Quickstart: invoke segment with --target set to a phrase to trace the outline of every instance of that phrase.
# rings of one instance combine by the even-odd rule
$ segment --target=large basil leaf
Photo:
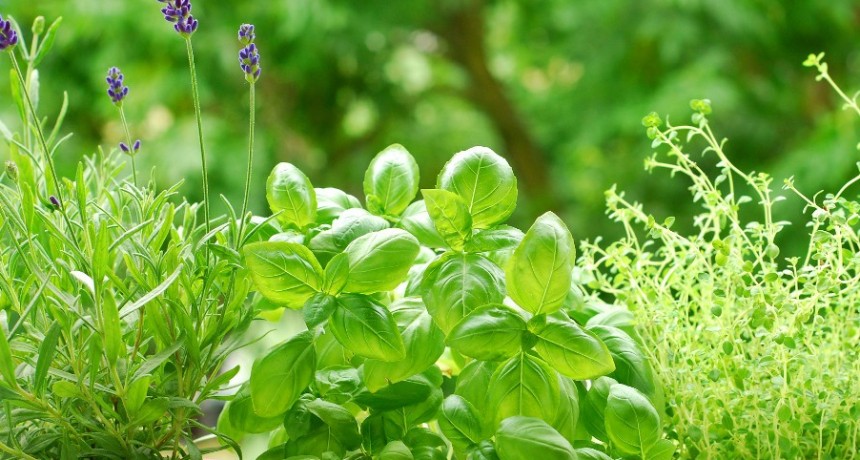
[[[627,454],[638,454],[644,457],[646,452],[660,439],[661,432],[660,419],[656,410],[645,396],[635,389],[626,385],[619,384],[611,387],[605,408],[605,427],[610,440],[615,447],[620,451]]]
[[[440,429],[457,451],[463,451],[473,445],[478,443],[486,437],[482,420],[477,410],[465,399],[457,395],[450,395],[443,401],[441,415],[438,421]]]
[[[298,398],[306,387],[313,381],[316,365],[316,356],[313,343],[313,332],[305,331],[296,335],[255,362],[251,370],[250,383],[251,397],[255,413],[262,417],[272,417],[286,412]]]
[[[455,154],[446,164],[438,176],[437,187],[457,194],[465,200],[473,221],[473,226],[477,229],[490,227],[500,223],[507,219],[515,209],[517,198],[517,182],[512,169],[506,160],[485,147],[475,147]]]
[[[338,365],[321,369],[315,373],[314,387],[319,395],[326,400],[339,404],[343,404],[351,400],[361,389],[361,377],[357,368],[349,366]]]
[[[315,253],[322,264],[326,264],[332,257],[341,252],[355,239],[366,234],[388,228],[389,224],[385,219],[375,216],[363,209],[357,208],[352,208],[344,211],[333,222],[331,228],[323,231],[314,236],[307,246]]]
[[[547,212],[536,220],[510,258],[506,267],[506,275],[508,294],[516,303],[533,314],[553,313],[561,307],[570,289],[575,252],[573,238],[564,223],[553,213]]]
[[[303,312],[304,320],[308,328],[312,328],[325,322],[331,315],[337,307],[336,297],[322,293],[318,293],[307,300],[303,308]]]
[[[583,329],[571,321],[562,321],[550,316],[545,326],[536,333],[538,339],[534,349],[548,364],[561,373],[576,380],[589,380],[610,373],[616,369],[610,352],[600,339],[592,333]]]
[[[335,438],[345,449],[349,450],[358,448],[361,443],[361,437],[356,419],[351,412],[339,405],[320,399],[316,399],[307,403],[307,409],[314,415],[324,422],[328,427],[330,438]]]
[[[671,460],[674,456],[676,449],[672,441],[665,439],[660,439],[646,451],[643,457],[649,460]]]
[[[544,421],[538,418],[523,416],[513,416],[502,421],[496,433],[496,450],[501,460],[532,460],[536,459],[545,460],[576,460],[577,456],[571,444],[548,424]]]
[[[466,456],[466,460],[500,460],[495,449],[495,445],[490,440],[485,440],[469,449]]]
[[[433,221],[430,216],[424,200],[420,200],[413,203],[403,212],[399,225],[417,238],[421,245],[432,248],[447,248],[446,242],[438,232]]]
[[[448,345],[461,354],[483,361],[489,361],[507,359],[520,352],[522,348],[522,336],[527,328],[525,320],[514,310],[502,304],[490,304],[475,310],[455,325],[450,332],[447,338]]]
[[[553,427],[569,441],[572,443],[577,439],[577,424],[579,420],[580,409],[579,392],[575,382],[564,376],[559,374],[558,377],[559,381],[560,397],[557,414],[555,419],[552,423]]]
[[[608,434],[607,436],[604,420],[604,415],[607,401],[611,388],[619,383],[610,377],[600,377],[592,383],[582,403],[582,415],[581,419],[589,433],[594,437],[604,442],[608,442]]]
[[[415,160],[404,147],[398,144],[393,144],[375,156],[366,171],[363,186],[367,199],[368,209],[375,214],[393,216],[398,216],[404,211],[417,194],[419,185],[419,169]]]
[[[487,408],[487,391],[491,379],[498,366],[498,362],[487,362],[475,360],[466,365],[461,371],[457,378],[455,394],[460,395],[468,401],[481,413],[485,413]]]
[[[595,326],[587,328],[597,335],[606,346],[611,354],[616,367],[615,371],[608,375],[620,383],[631,386],[645,394],[652,402],[654,406],[662,409],[663,403],[663,396],[662,389],[657,381],[650,364],[647,358],[633,339],[622,330],[611,326]]]
[[[301,229],[306,227],[315,222],[317,209],[316,193],[308,177],[292,164],[282,162],[275,166],[268,178],[266,186],[266,194],[269,205],[273,213],[280,213],[277,218],[285,228],[291,226]]]
[[[525,353],[520,353],[506,362],[496,370],[490,381],[488,389],[488,407],[495,410],[494,420],[496,424],[508,417],[519,415],[539,418],[551,421],[555,419],[559,395],[559,391],[557,375],[548,365],[539,359]]]
[[[448,445],[442,437],[427,428],[418,426],[412,428],[403,436],[402,440],[410,449],[416,459],[427,460],[448,460]]]
[[[429,398],[434,389],[433,383],[423,374],[419,374],[385,387],[376,392],[363,391],[357,395],[354,400],[358,404],[369,407],[378,411],[388,411],[414,405],[419,404]]]
[[[388,460],[413,460],[414,456],[407,446],[400,440],[389,442],[380,452],[378,458]]]
[[[271,431],[282,423],[283,417],[279,414],[272,417],[263,417],[255,413],[252,402],[250,392],[247,386],[243,386],[230,402],[228,402],[219,418],[219,425],[221,425],[221,419],[226,418],[229,426],[244,433],[265,433]]]
[[[427,210],[439,234],[452,249],[459,251],[463,250],[465,243],[472,235],[472,219],[464,200],[456,194],[445,190],[433,189],[426,189],[422,191]]]
[[[342,191],[336,188],[314,188],[317,199],[317,223],[322,224],[331,224],[344,210],[355,208],[361,208],[361,203],[357,198]]]
[[[503,271],[490,260],[478,254],[461,254],[449,253],[430,264],[426,270],[422,284],[423,298],[428,311],[438,326],[447,334],[460,321],[476,308],[493,303],[501,303],[505,296],[505,280]]]
[[[433,322],[426,310],[421,298],[400,298],[389,306],[403,340],[406,352],[405,358],[395,362],[389,362],[373,359],[369,359],[364,362],[364,378],[367,388],[371,391],[375,391],[391,383],[395,383],[423,371],[434,364],[444,351],[445,347],[443,333]]]
[[[406,356],[404,345],[396,324],[389,310],[369,297],[360,295],[343,295],[337,299],[338,306],[329,320],[329,328],[338,341],[347,349],[360,356],[391,362],[401,360]]]
[[[417,256],[420,249],[418,241],[408,232],[398,229],[386,229],[364,235],[351,242],[343,252],[347,255],[349,266],[349,273],[344,292],[371,294],[376,292],[392,290],[405,280],[409,270]]]
[[[309,298],[318,292],[322,283],[322,268],[311,251],[300,244],[283,242],[259,242],[246,245],[243,249],[245,259],[257,289],[262,295],[271,301],[293,309],[300,309]]]
[[[612,460],[612,458],[602,452],[590,447],[576,449],[578,460]],[[649,460],[651,460],[651,457],[645,457]]]
[[[521,242],[525,235],[522,231],[514,227],[504,225],[483,230],[474,234],[465,246],[465,251],[472,253],[482,253],[501,267],[504,267],[516,248]]]

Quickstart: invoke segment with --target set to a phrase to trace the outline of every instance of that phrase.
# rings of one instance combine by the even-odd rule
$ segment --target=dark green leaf
[[[417,194],[419,185],[419,169],[415,160],[404,147],[398,144],[393,144],[375,156],[366,171],[363,185],[365,194],[368,198],[368,207],[371,212],[381,215],[398,216],[404,211]],[[371,202],[378,203],[378,210],[371,206]],[[376,200],[370,200],[371,195]]]
[[[296,335],[270,352],[265,356],[255,362],[251,370],[250,383],[251,396],[255,413],[262,417],[272,417],[286,412],[293,404],[313,379],[316,368],[316,358],[313,342],[313,333],[309,330]]]
[[[316,193],[310,181],[305,174],[291,164],[282,162],[274,168],[267,179],[266,194],[269,205],[273,213],[279,213],[277,219],[286,227],[294,227],[301,230],[315,222],[317,207]]]
[[[572,278],[571,274],[575,254],[573,238],[564,223],[554,213],[548,212],[538,218],[529,230],[509,260],[505,271],[508,294],[516,303],[533,314],[547,314],[552,313],[560,308],[569,292]]]
[[[600,338],[609,350],[615,364],[616,370],[609,375],[620,383],[634,387],[646,395],[656,407],[662,407],[663,401],[662,389],[657,381],[650,364],[647,358],[633,339],[620,329],[609,326],[596,326],[588,328]]]
[[[446,163],[437,180],[437,188],[454,192],[464,199],[472,216],[474,229],[491,227],[507,219],[515,209],[517,197],[517,182],[513,172],[506,160],[485,147],[473,147],[473,148],[457,153]]]
[[[348,450],[355,449],[359,447],[361,443],[361,437],[359,433],[359,428],[355,418],[348,410],[341,406],[321,399],[317,399],[307,403],[307,407],[310,412],[324,422],[329,428],[332,437],[336,438],[341,445]]]
[[[61,327],[59,322],[54,321],[45,336],[39,348],[38,357],[34,374],[34,392],[41,397],[47,384],[47,375],[53,361],[58,341],[61,331]]]
[[[458,251],[463,250],[465,244],[472,235],[472,219],[464,200],[456,194],[445,190],[433,189],[426,189],[422,191],[427,210],[437,230],[449,247]]]
[[[502,304],[490,304],[479,308],[473,311],[453,327],[448,335],[447,344],[461,354],[483,361],[490,361],[510,358],[521,351],[523,334],[527,329],[525,320],[514,310]]]
[[[386,411],[405,407],[425,401],[430,395],[433,389],[433,385],[429,382],[425,376],[420,374],[411,377],[403,381],[389,385],[374,393],[367,391],[361,393],[356,396],[354,400],[358,404],[372,408],[379,411]]]
[[[390,311],[368,296],[358,295],[343,295],[337,299],[338,307],[329,321],[329,328],[338,341],[347,349],[359,356],[391,362],[403,359],[406,355],[404,344],[394,319]]]
[[[577,460],[577,455],[570,443],[549,425],[544,421],[538,418],[522,416],[513,416],[502,421],[496,433],[496,450],[501,460]]]
[[[322,283],[323,270],[313,254],[309,249],[299,244],[283,242],[260,242],[246,245],[244,249],[245,259],[256,287],[263,296],[272,301],[293,309],[300,309],[310,297],[320,291]]]
[[[348,258],[349,264],[349,276],[343,292],[371,294],[377,292],[391,290],[395,288],[406,279],[408,272],[419,252],[420,248],[417,240],[406,231],[398,229],[386,229],[364,235],[351,242],[344,251]]]
[[[607,401],[612,386],[616,385],[619,383],[610,377],[601,377],[593,382],[587,393],[582,405],[581,420],[590,434],[601,441],[608,442],[609,439],[605,429],[604,416]]]
[[[592,333],[581,328],[572,321],[562,321],[556,318],[550,317],[546,325],[537,334],[538,340],[534,349],[545,361],[558,371],[576,380],[590,380],[609,373],[615,370],[614,363],[609,351],[602,341]]]

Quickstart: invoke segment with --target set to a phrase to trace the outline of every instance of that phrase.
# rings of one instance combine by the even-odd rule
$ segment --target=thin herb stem
[[[136,187],[138,183],[135,160],[136,153],[133,148],[133,145],[131,141],[131,137],[126,118],[124,114],[124,109],[120,105],[119,110],[121,120],[124,130],[127,144],[126,145],[129,149],[128,155],[131,159],[132,167],[133,183]]]
[[[206,232],[208,233],[211,229],[209,203],[209,189],[207,159],[205,151],[201,109],[200,107],[199,90],[194,57],[193,48],[190,37],[185,37],[191,79],[193,103],[195,112],[201,161],[201,165],[203,186],[203,208]],[[208,245],[206,251],[208,255]]]
[[[255,83],[251,82],[249,92],[249,131],[248,158],[246,176],[244,187],[242,210],[240,217],[239,231],[237,237],[237,249],[242,243],[243,235],[249,204],[250,183],[252,178],[252,174],[254,150],[255,128]]]

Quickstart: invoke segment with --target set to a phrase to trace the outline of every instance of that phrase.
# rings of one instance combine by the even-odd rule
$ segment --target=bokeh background
[[[487,145],[508,158],[520,178],[521,206],[513,222],[525,228],[538,213],[551,208],[564,216],[577,238],[618,235],[620,229],[604,215],[604,191],[615,183],[660,218],[674,214],[682,226],[693,209],[683,181],[647,175],[642,161],[652,153],[639,120],[652,109],[678,123],[689,121],[689,99],[711,98],[714,109],[712,124],[718,135],[728,137],[727,152],[742,168],[772,173],[777,187],[790,175],[803,191],[834,190],[857,171],[856,122],[825,85],[814,81],[814,72],[800,65],[808,53],[826,51],[832,75],[851,91],[860,72],[857,42],[860,6],[856,1],[709,0],[587,1],[555,0],[385,0],[194,0],[194,13],[201,25],[193,38],[200,76],[213,193],[240,203],[247,143],[247,86],[238,67],[236,31],[241,22],[255,23],[264,70],[258,89],[257,156],[252,206],[265,215],[264,179],[275,162],[290,161],[306,171],[315,185],[340,187],[359,195],[363,170],[374,154],[393,142],[404,144],[420,161],[423,185],[430,186],[445,161],[454,153],[474,145]],[[122,137],[118,114],[105,93],[104,75],[110,66],[121,66],[131,91],[125,105],[133,136],[144,141],[139,164],[161,187],[184,179],[184,192],[192,199],[201,199],[196,135],[184,45],[159,13],[161,4],[154,0],[0,0],[0,10],[28,26],[37,15],[65,18],[53,52],[41,65],[41,114],[53,118],[67,90],[70,103],[65,132],[75,132],[56,159],[67,174],[82,155],[115,147]],[[777,218],[799,221],[802,204],[794,198],[778,206]],[[0,98],[0,118],[14,129],[14,108],[6,95]],[[803,226],[795,226],[783,239],[803,237]],[[8,89],[8,72],[0,72],[0,87]]]

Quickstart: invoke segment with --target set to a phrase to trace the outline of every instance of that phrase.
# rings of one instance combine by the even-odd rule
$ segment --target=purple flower
[[[57,197],[53,195],[52,194],[49,198],[50,205],[51,204],[55,209],[59,209],[61,208],[61,204]]]
[[[11,21],[4,20],[0,14],[0,51],[2,51],[15,46],[18,41],[18,37],[16,31],[12,29],[11,25]]]
[[[238,34],[238,39],[242,45],[248,45],[254,42],[256,37],[254,31],[254,25],[250,24],[242,24],[239,29]]]
[[[167,5],[161,11],[164,16],[165,20],[174,24],[174,29],[182,36],[188,37],[196,31],[199,22],[191,15],[192,4],[190,0],[156,0]]]
[[[126,144],[124,142],[120,142],[119,145],[120,148],[124,153],[131,154],[135,153],[139,150],[141,146],[141,142],[140,140],[136,140],[132,146],[130,147]]]
[[[123,85],[124,76],[118,67],[113,67],[109,69],[106,79],[108,86],[107,92],[114,104],[121,105],[122,101],[127,95],[129,91],[129,88]]]

